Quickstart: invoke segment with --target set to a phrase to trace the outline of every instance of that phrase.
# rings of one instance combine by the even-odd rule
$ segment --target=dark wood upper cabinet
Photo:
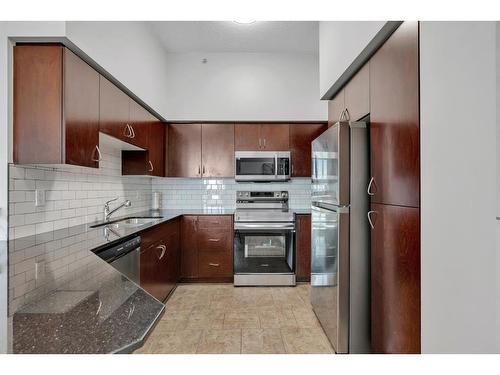
[[[14,58],[13,143],[13,156],[15,164],[67,164],[97,168],[99,155],[98,147],[99,93],[99,74],[69,50],[60,45],[19,45],[14,48]]]
[[[269,151],[289,151],[289,124],[261,124],[260,133],[261,138],[262,142],[262,150]]]
[[[420,165],[419,111],[419,81],[418,22],[404,22],[375,54],[370,61],[370,127],[371,173],[373,179],[370,189],[372,202],[415,207],[419,207]]]
[[[380,204],[372,204],[370,217],[373,223],[373,228],[371,232],[371,279],[372,301],[372,350],[376,353],[420,353],[420,223],[419,208],[405,207]]]
[[[202,173],[201,162],[201,143],[202,139],[201,124],[169,124],[168,146],[169,176],[174,177],[201,177]]]
[[[149,135],[148,146],[148,154],[149,158],[148,163],[150,168],[148,170],[152,176],[156,176],[161,177],[165,176],[165,129],[166,125],[152,116],[150,114],[149,128],[148,137]]]
[[[202,124],[202,142],[201,146],[202,154],[202,177],[234,177],[234,141],[235,137],[233,124]]]
[[[344,90],[341,90],[333,99],[328,102],[328,127],[330,127],[340,120],[341,115],[345,108],[345,101]]]
[[[149,141],[150,139],[149,134],[151,119],[152,115],[143,107],[133,100],[129,98],[129,124],[131,128],[132,132],[132,138],[127,138],[127,142],[142,148],[148,148]]]
[[[289,124],[242,124],[235,124],[235,151],[289,151]]]
[[[262,146],[262,142],[260,136],[260,124],[234,124],[235,130],[235,151],[251,151],[260,150]]]
[[[351,121],[358,121],[370,113],[370,103],[369,80],[369,62],[365,64],[347,84],[344,89],[344,95],[345,107],[348,112],[348,116]]]
[[[144,151],[133,151],[127,150],[122,151],[122,175],[142,175],[164,177],[165,175],[165,129],[165,125],[150,114],[148,112],[148,119],[143,122],[143,126],[149,130],[145,131],[148,136],[145,147],[148,148]]]
[[[297,271],[296,275],[298,281],[310,281],[311,273],[311,215],[297,215],[297,249],[296,247],[297,261],[296,260]]]
[[[327,129],[326,124],[290,124],[289,128],[290,138],[290,146],[292,166],[292,177],[311,177],[311,142]]]
[[[100,131],[118,139],[128,142],[132,139],[133,134],[129,124],[129,108],[130,100],[128,96],[107,79],[100,75],[100,121],[99,125]]]

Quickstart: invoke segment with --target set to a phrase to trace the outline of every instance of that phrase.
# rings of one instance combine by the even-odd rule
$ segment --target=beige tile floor
[[[301,283],[295,287],[235,287],[231,284],[183,284],[178,286],[166,305],[166,312],[142,348],[138,349],[135,353],[150,354],[154,353],[173,354],[216,353],[280,354],[333,353],[333,350],[316,317],[309,302],[310,285]]]

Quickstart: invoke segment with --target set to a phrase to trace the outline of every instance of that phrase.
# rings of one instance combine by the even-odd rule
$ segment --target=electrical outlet
[[[44,206],[46,202],[45,199],[45,191],[43,190],[35,190],[35,207]]]

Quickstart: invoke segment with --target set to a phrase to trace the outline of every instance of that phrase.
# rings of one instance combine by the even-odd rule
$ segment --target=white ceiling
[[[318,53],[318,22],[314,21],[259,21],[249,24],[241,24],[230,21],[159,21],[150,23],[154,31],[158,36],[168,52],[178,53],[187,52],[268,52],[291,53]]]

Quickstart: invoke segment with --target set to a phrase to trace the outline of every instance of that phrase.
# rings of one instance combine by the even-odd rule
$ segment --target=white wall
[[[422,22],[420,38],[421,86],[421,197],[422,347],[422,353],[475,353],[500,351],[495,345],[496,328],[495,253],[495,139],[496,133],[495,112],[495,23],[489,22]]]
[[[319,62],[320,96],[321,98],[337,80],[380,30],[386,22],[384,21],[321,21],[319,25]]]
[[[319,83],[318,68],[318,57],[313,54],[237,53],[174,53],[168,55],[166,92],[168,96],[168,105],[165,111],[168,120],[209,120],[220,121],[224,120],[259,121],[299,120],[322,121],[327,119],[327,102],[321,102],[318,93]],[[203,58],[207,59],[206,64],[202,63]]]
[[[84,52],[140,98],[160,114],[166,117],[168,106],[167,100],[168,96],[166,67],[167,63],[165,50],[146,22],[93,22],[85,21],[83,22],[66,22],[66,36]]]

